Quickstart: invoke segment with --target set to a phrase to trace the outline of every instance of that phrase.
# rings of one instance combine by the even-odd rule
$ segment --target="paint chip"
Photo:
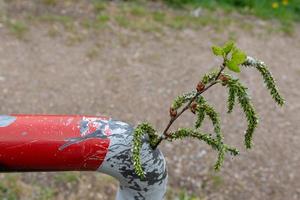
[[[13,123],[16,119],[16,117],[5,115],[0,115],[0,127],[4,127],[8,126]]]

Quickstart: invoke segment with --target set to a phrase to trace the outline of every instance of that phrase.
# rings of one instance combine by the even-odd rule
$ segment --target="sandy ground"
[[[168,121],[168,108],[172,99],[178,94],[192,89],[202,75],[213,66],[217,66],[220,61],[213,56],[210,50],[211,44],[224,42],[231,32],[217,33],[208,27],[197,31],[188,29],[176,31],[168,30],[161,34],[132,31],[117,27],[102,31],[96,35],[87,34],[84,40],[68,46],[65,36],[49,37],[47,25],[37,24],[32,27],[24,40],[17,39],[4,27],[0,28],[0,112],[4,114],[15,113],[79,114],[106,115],[128,122],[134,125],[142,121],[149,121],[161,130]],[[265,61],[271,68],[287,104],[282,108],[277,107],[262,84],[262,80],[257,72],[250,70],[239,75],[248,86],[260,117],[260,123],[254,138],[255,147],[251,150],[246,152],[243,147],[243,132],[246,128],[245,119],[241,110],[237,108],[230,116],[226,112],[226,93],[221,86],[207,92],[206,97],[211,100],[221,113],[226,142],[241,148],[241,156],[232,159],[228,157],[221,172],[216,174],[212,169],[216,153],[209,149],[205,144],[188,140],[172,143],[163,143],[161,148],[167,159],[170,177],[170,188],[184,188],[205,199],[219,199],[280,200],[284,199],[295,200],[300,199],[300,156],[299,152],[300,136],[300,105],[299,101],[300,53],[300,29],[297,25],[295,34],[291,37],[276,33],[254,34],[252,32],[240,31],[235,26],[235,35],[239,47],[253,56]],[[117,183],[105,176],[92,173],[79,173],[80,180],[74,184],[56,184],[53,177],[55,173],[29,173],[17,175],[23,192],[21,199],[29,199],[35,190],[32,185],[36,184],[55,189],[55,199],[111,199]],[[185,118],[178,121],[177,126],[192,126],[192,115],[187,114]],[[87,55],[97,47],[97,55],[92,57]],[[212,130],[208,124],[205,129]]]

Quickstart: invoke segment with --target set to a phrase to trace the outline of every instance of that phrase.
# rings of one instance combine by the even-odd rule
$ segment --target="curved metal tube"
[[[23,172],[46,171],[98,171],[112,176],[119,180],[120,184],[116,198],[118,200],[159,200],[163,199],[166,189],[167,181],[167,173],[165,160],[162,154],[158,149],[152,150],[145,137],[141,153],[143,166],[146,173],[146,178],[142,180],[136,175],[133,168],[131,146],[132,148],[133,131],[133,127],[123,122],[104,117],[87,116],[71,115],[73,116],[51,115],[0,115],[0,172]]]

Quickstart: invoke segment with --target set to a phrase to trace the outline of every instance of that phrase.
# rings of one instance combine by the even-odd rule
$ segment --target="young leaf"
[[[230,68],[230,70],[235,72],[238,73],[240,72],[240,68],[237,63],[236,63],[232,60],[226,62],[226,66],[227,66],[229,70]]]
[[[224,44],[222,51],[223,49],[223,51],[226,55],[230,53],[232,50],[232,48],[233,50],[235,45],[233,41],[228,41],[230,42],[226,42],[225,45]]]
[[[231,61],[238,65],[239,65],[245,62],[247,57],[246,54],[242,51],[238,49],[235,49],[232,54],[232,56]]]
[[[217,46],[212,46],[212,50],[214,54],[214,55],[218,56],[222,56],[224,53],[223,49],[221,47]]]

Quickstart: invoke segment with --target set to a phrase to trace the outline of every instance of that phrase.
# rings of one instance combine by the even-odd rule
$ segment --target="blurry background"
[[[163,143],[161,147],[167,159],[169,171],[169,184],[167,199],[221,200],[226,199],[283,200],[300,200],[300,156],[299,152],[300,136],[300,89],[300,24],[300,0],[152,0],[120,1],[50,0],[0,0],[0,114],[16,113],[73,114],[107,115],[134,125],[142,121],[149,121],[162,131],[168,121],[168,110],[171,100],[180,93],[191,90],[203,74],[213,67],[218,66],[221,61],[212,55],[210,48],[211,44],[222,44],[229,39],[236,41],[239,47],[250,55],[265,61],[269,66],[287,103],[283,108],[277,107],[262,84],[262,79],[256,71],[247,70],[238,76],[248,85],[253,101],[260,116],[260,124],[255,134],[254,141],[255,145],[252,150],[245,151],[243,145],[243,133],[246,128],[245,117],[237,106],[231,115],[226,114],[226,93],[221,86],[207,92],[205,96],[215,104],[221,114],[226,143],[239,147],[241,155],[234,158],[227,157],[223,169],[217,174],[212,169],[216,156],[215,152],[202,143],[189,140],[172,143]],[[118,182],[103,174],[71,172],[57,173],[48,173],[0,174],[0,199],[14,200],[19,199],[52,199],[65,200],[88,199],[113,200]],[[191,114],[187,113],[184,119],[178,120],[175,126],[189,126],[193,123]],[[211,130],[210,123],[205,123],[205,129]]]

